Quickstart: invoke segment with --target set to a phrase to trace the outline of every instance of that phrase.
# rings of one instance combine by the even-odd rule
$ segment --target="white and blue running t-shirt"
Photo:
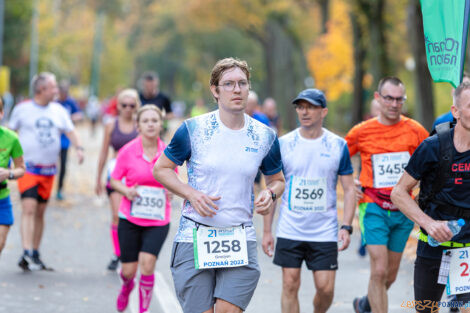
[[[253,183],[259,168],[266,175],[272,175],[282,171],[282,166],[278,139],[274,131],[268,127],[245,114],[245,120],[244,127],[239,130],[233,130],[228,128],[221,122],[218,110],[200,116],[186,120],[176,132],[171,142],[164,152],[166,156],[176,164],[181,165],[187,160],[188,185],[210,196],[220,196],[221,200],[215,201],[219,208],[213,217],[202,217],[193,208],[188,200],[184,201],[179,229],[174,241],[181,242],[191,242],[193,237],[192,229],[196,227],[195,222],[205,225],[217,227],[226,227],[246,225],[247,240],[256,242],[256,234],[252,224],[254,202]]]
[[[317,139],[306,139],[301,136],[299,128],[279,138],[284,173],[286,180],[286,187],[282,197],[276,235],[278,237],[300,241],[337,242],[337,227],[336,190],[338,175],[347,175],[352,174],[353,170],[346,141],[342,138],[323,128],[323,134]]]
[[[74,126],[70,117],[65,108],[60,103],[52,102],[45,106],[41,106],[30,100],[15,105],[9,121],[9,127],[18,132],[19,139],[24,152],[24,158],[28,172],[37,165],[54,166],[57,162],[60,152],[61,147],[60,140],[61,133],[66,133],[73,130]],[[40,174],[33,170],[32,173]]]

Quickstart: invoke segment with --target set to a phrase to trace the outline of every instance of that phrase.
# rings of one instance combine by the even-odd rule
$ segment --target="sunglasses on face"
[[[136,105],[135,103],[121,103],[122,108],[125,109],[125,108],[130,107],[132,109],[133,109],[137,106]]]

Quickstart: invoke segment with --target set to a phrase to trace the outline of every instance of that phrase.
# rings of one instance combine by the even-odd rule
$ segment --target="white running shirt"
[[[217,110],[200,116],[186,120],[176,132],[170,144],[164,151],[165,155],[177,165],[181,165],[187,160],[188,185],[208,195],[222,197],[216,203],[219,209],[213,217],[203,217],[198,214],[187,200],[183,204],[182,215],[178,232],[174,241],[181,242],[192,242],[195,222],[214,227],[226,227],[246,225],[247,240],[256,242],[256,234],[252,224],[254,202],[253,183],[259,168],[266,175],[272,175],[282,171],[282,166],[278,140],[274,131],[268,127],[245,114],[245,120],[244,127],[239,130],[233,130],[226,127],[220,120],[219,111]]]
[[[45,106],[41,106],[31,100],[15,105],[9,122],[9,127],[18,132],[19,139],[24,152],[24,161],[30,165],[43,165],[50,166],[56,164],[60,151],[60,138],[61,132],[65,133],[73,130],[74,126],[65,108],[58,103],[52,102]]]
[[[321,137],[314,139],[307,139],[300,136],[299,128],[279,138],[284,175],[286,180],[286,186],[282,197],[276,235],[278,237],[301,241],[337,242],[337,229],[336,190],[338,175],[348,175],[353,173],[348,148],[345,140],[324,128]],[[302,202],[304,198],[308,201],[314,202],[316,211],[303,210]],[[302,180],[311,182],[315,187],[305,188],[300,181]],[[298,202],[292,202],[297,196]],[[318,189],[322,189],[320,194]]]

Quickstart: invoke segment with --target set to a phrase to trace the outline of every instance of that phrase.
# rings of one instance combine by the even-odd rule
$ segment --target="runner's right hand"
[[[221,196],[209,196],[197,190],[193,190],[189,196],[187,200],[191,203],[191,206],[195,209],[197,213],[204,217],[208,216],[212,217],[217,213],[212,209],[219,210],[218,206],[213,202],[221,199]]]
[[[126,192],[125,192],[124,196],[131,201],[132,201],[137,197],[139,197],[139,195],[136,189],[137,185],[133,186],[129,188],[126,188]]]

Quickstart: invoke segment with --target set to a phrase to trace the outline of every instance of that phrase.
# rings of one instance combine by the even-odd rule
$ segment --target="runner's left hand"
[[[269,213],[273,203],[271,193],[269,190],[265,189],[265,190],[261,191],[256,200],[254,204],[255,204],[255,209],[256,213],[263,215],[267,215]]]
[[[342,242],[342,246],[338,246],[338,251],[342,251],[347,249],[350,243],[350,236],[348,231],[344,229],[340,229],[338,233],[338,243],[341,242]]]

